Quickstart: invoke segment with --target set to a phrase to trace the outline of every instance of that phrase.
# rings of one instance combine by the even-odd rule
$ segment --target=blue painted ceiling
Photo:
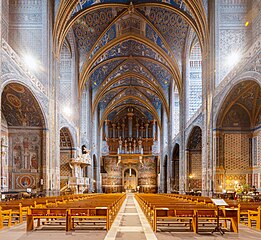
[[[97,106],[102,113],[107,109],[111,109],[111,113],[107,117],[111,119],[115,118],[119,110],[131,105],[133,105],[136,113],[143,112],[147,119],[151,119],[156,117],[147,106],[149,106],[160,114],[162,108],[169,109],[169,98],[171,86],[176,84],[177,79],[175,74],[173,74],[174,68],[180,75],[182,67],[182,57],[184,52],[187,35],[192,31],[184,16],[194,20],[186,5],[182,0],[157,0],[151,1],[131,0],[116,0],[112,1],[104,0],[80,0],[78,4],[74,10],[71,18],[73,22],[73,29],[78,50],[79,60],[79,70],[80,76],[85,76],[84,81],[92,88],[92,98],[94,102],[98,102]]]

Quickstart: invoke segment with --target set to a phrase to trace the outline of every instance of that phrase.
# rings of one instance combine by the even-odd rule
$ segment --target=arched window
[[[202,60],[200,44],[197,42],[198,43],[193,43],[191,49],[189,59],[189,75],[187,89],[187,103],[188,101],[187,119],[189,120],[202,104],[202,64],[201,66]]]

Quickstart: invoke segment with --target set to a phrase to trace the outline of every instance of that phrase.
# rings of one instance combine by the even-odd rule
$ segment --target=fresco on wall
[[[104,174],[103,181],[103,185],[122,185],[122,167],[121,165],[117,165],[117,158],[105,158],[104,164],[104,168],[107,173]]]
[[[42,140],[42,135],[40,130],[32,130],[10,129],[9,138],[9,166],[11,166],[10,175],[13,178],[10,178],[10,187],[17,189],[24,189],[29,187],[32,188],[37,187],[36,178],[40,178],[41,156]]]
[[[15,181],[15,189],[19,189],[34,188],[36,187],[36,175],[34,174],[35,175],[29,174],[16,174],[14,175]]]
[[[10,145],[10,163],[13,167],[13,171],[28,170],[32,172],[37,172],[39,165],[40,161],[40,157],[41,137],[39,133],[29,133],[21,135],[20,135],[18,131],[17,134],[15,133],[10,134],[10,139],[9,137]]]
[[[44,126],[44,119],[41,110],[37,101],[30,91],[30,90],[19,84],[13,83],[6,86],[2,94],[2,103],[1,108],[7,122],[8,126],[37,126],[39,127]]]
[[[3,126],[2,125],[1,138],[1,165],[0,163],[1,169],[1,188],[3,191],[7,191],[8,189],[8,132],[4,130]]]
[[[7,176],[6,180],[8,183],[8,190],[20,190],[28,188],[39,188],[42,169],[43,138],[43,134],[42,130],[45,125],[44,118],[40,107],[36,99],[28,88],[18,83],[10,83],[4,89],[1,98],[1,108],[3,116],[5,120],[6,129],[8,140],[8,145],[6,149],[8,153],[7,170],[6,168]]]
[[[139,172],[139,185],[156,185],[156,164],[154,156],[149,158],[144,158],[143,161],[143,166],[141,165],[140,164],[138,170]]]
[[[104,157],[104,168],[106,173],[102,173],[102,183],[104,191],[110,192],[114,191],[124,191],[123,180],[124,182],[123,175],[123,170],[130,168],[137,169],[138,175],[138,183],[141,192],[156,192],[157,184],[156,166],[156,162],[154,157],[149,157],[143,158],[143,164],[138,163],[126,164],[119,163],[117,166],[118,158],[116,157]]]

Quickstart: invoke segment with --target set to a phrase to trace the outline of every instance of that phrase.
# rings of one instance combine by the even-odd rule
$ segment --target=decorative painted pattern
[[[94,67],[95,66],[101,62],[115,57],[134,56],[138,56],[151,58],[164,64],[166,64],[166,63],[162,56],[161,57],[158,53],[148,46],[142,43],[135,40],[127,40],[119,43],[101,55],[98,60],[94,63]]]
[[[9,126],[34,126],[41,127],[45,125],[43,115],[39,105],[37,101],[30,91],[30,90],[19,84],[13,83],[6,86],[2,94],[2,111]]]

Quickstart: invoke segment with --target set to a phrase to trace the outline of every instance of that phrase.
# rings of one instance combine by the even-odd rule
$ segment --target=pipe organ
[[[150,154],[152,150],[153,143],[157,140],[157,123],[155,119],[148,121],[149,120],[144,121],[144,120],[135,116],[132,112],[128,112],[125,116],[117,121],[113,121],[107,120],[104,123],[104,139],[107,143],[109,147],[110,154]]]

